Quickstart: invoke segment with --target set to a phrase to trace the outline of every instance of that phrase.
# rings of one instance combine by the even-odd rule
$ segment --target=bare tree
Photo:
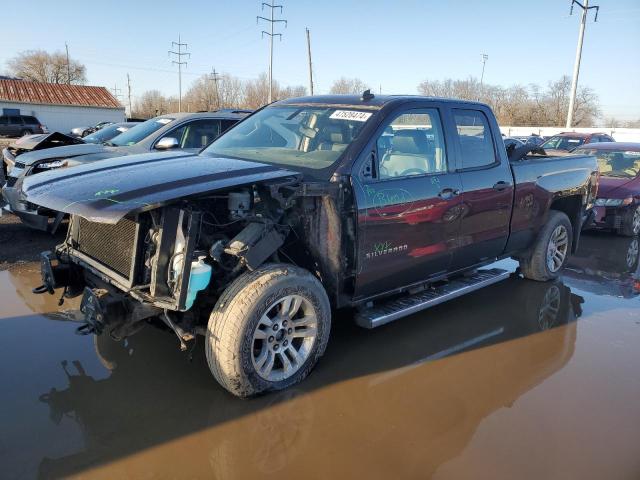
[[[494,85],[480,84],[474,77],[463,80],[446,79],[441,81],[433,81],[427,80],[419,84],[417,88],[420,94],[432,96],[456,98],[470,100],[480,100],[490,105],[494,111],[500,123],[506,125],[522,125],[563,126],[568,108],[571,82],[569,77],[563,77],[556,81],[549,83],[544,91],[537,85],[516,85],[506,88]],[[578,92],[575,106],[574,121],[576,126],[592,126],[600,114],[597,95],[587,87],[581,87]]]
[[[150,118],[172,112],[173,111],[177,111],[177,100],[175,107],[172,104],[172,99],[165,97],[159,90],[151,90],[143,93],[135,102],[132,116],[139,118]]]
[[[247,81],[244,86],[244,98],[242,104],[245,108],[254,109],[267,104],[269,95],[269,85],[267,75],[263,73],[257,79]],[[273,96],[274,100],[306,95],[308,90],[303,86],[282,87],[275,79],[273,82]]]
[[[86,67],[77,61],[72,59],[69,62],[69,68],[67,68],[67,58],[65,54],[61,52],[50,53],[43,50],[31,50],[22,52],[7,62],[7,66],[10,74],[21,79],[39,82],[62,84],[82,84],[86,83]]]
[[[365,82],[358,78],[351,78],[341,77],[333,82],[330,91],[331,94],[359,94],[366,90],[370,88]]]

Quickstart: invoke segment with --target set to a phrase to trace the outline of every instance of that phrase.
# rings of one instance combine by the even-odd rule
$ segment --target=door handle
[[[503,181],[499,181],[493,185],[493,189],[499,191],[505,190],[505,189],[509,188],[511,184],[508,182]]]
[[[438,195],[440,198],[447,199],[451,198],[460,194],[460,191],[456,189],[450,188],[445,188],[439,192]]]

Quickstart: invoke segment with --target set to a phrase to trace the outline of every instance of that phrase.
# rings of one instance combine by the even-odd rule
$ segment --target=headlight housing
[[[65,160],[55,160],[55,161],[43,163],[38,164],[36,167],[42,169],[50,169],[63,167],[67,165],[67,161]]]
[[[615,206],[628,205],[633,202],[633,197],[629,197],[622,199],[610,199],[600,198],[596,199],[595,204],[596,206],[617,207]]]

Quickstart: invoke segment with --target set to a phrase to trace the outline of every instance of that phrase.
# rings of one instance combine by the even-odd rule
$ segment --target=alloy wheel
[[[253,334],[252,345],[252,360],[254,368],[260,377],[268,381],[275,382],[284,380],[295,374],[309,358],[316,340],[318,323],[314,307],[307,299],[298,295],[287,295],[270,306],[260,319]]]
[[[550,272],[555,273],[561,268],[565,260],[568,251],[569,239],[567,230],[564,225],[558,225],[552,233],[547,249],[547,266]]]

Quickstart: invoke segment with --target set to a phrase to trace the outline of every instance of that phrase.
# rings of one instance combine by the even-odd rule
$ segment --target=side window
[[[491,130],[486,117],[483,112],[475,110],[471,110],[453,109],[454,121],[456,125],[462,161],[462,169],[485,167],[496,163],[496,155]]]
[[[10,116],[9,119],[9,123],[13,125],[22,125],[22,121],[21,117],[17,116]]]
[[[238,122],[235,120],[222,120],[221,123],[221,130],[220,134],[224,133],[225,132],[230,128],[236,124]]]
[[[437,109],[425,109],[423,110],[414,110],[398,115],[384,130],[376,141],[379,178],[383,179],[447,172],[447,161],[441,121]]]
[[[0,125],[8,125],[8,117],[6,116],[0,116]]]
[[[187,123],[187,124],[180,127],[177,130],[181,131],[181,135],[176,137],[180,143],[180,147],[186,149],[199,149],[205,147],[215,139],[220,133],[220,120],[214,119],[203,119]]]

